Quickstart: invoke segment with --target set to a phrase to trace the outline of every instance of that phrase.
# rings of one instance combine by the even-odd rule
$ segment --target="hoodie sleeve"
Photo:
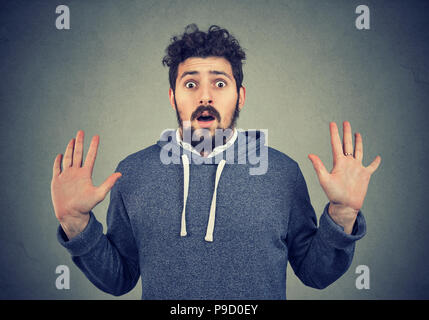
[[[317,227],[317,218],[314,210],[310,202],[307,186],[299,166],[297,164],[297,174],[295,186],[293,203],[290,213],[287,239],[287,243],[289,252],[289,261],[295,273],[304,284],[313,288],[322,289],[330,285],[345,273],[350,266],[353,258],[355,246],[355,242],[363,237],[366,232],[366,225],[362,212],[359,210],[353,229],[352,234],[349,235],[344,232],[344,228],[334,222],[328,212],[329,202],[325,207],[319,222],[319,227]]]
[[[134,288],[140,275],[138,260],[138,253],[129,219],[123,202],[119,188],[120,184],[118,180],[111,191],[110,198],[110,202],[107,214],[107,225],[108,229],[107,234],[103,234],[103,229],[102,225],[95,217],[91,210],[89,222],[85,229],[77,236],[69,240],[60,225],[57,231],[57,237],[60,244],[66,248],[71,255],[73,261],[91,282],[102,291],[118,296],[126,293]]]

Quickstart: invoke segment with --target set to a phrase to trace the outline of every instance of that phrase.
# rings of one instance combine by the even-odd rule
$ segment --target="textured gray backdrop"
[[[176,128],[175,114],[168,101],[168,70],[161,65],[161,59],[172,35],[181,33],[187,24],[195,22],[202,30],[215,23],[230,30],[247,51],[244,84],[247,89],[247,100],[237,125],[244,129],[264,128],[269,130],[269,144],[292,157],[300,164],[307,182],[313,205],[319,217],[327,200],[307,155],[315,152],[331,170],[332,160],[328,125],[330,121],[350,120],[353,130],[361,132],[364,140],[364,162],[366,166],[379,154],[382,158],[381,166],[372,178],[363,210],[368,226],[367,235],[357,243],[354,260],[348,272],[334,284],[322,291],[305,287],[288,267],[287,295],[291,299],[429,299],[428,248],[428,156],[429,40],[428,3],[421,1],[205,1],[2,1],[0,5],[0,141],[1,145],[0,196],[0,299],[139,299],[141,295],[140,281],[130,294],[115,298],[100,291],[87,280],[56,240],[57,223],[50,200],[51,167],[57,153],[63,153],[67,143],[79,128],[85,130],[87,140],[96,133],[102,137],[94,174],[95,183],[100,184],[124,157],[154,143],[165,128]],[[55,7],[60,4],[68,5],[71,12],[71,29],[60,31],[55,28]],[[360,4],[369,5],[371,30],[360,31],[355,28],[355,8]],[[70,290],[57,290],[55,268],[63,264],[69,266],[71,275]],[[370,268],[370,290],[357,290],[355,268],[363,264]],[[95,208],[96,217],[105,225],[107,199]]]

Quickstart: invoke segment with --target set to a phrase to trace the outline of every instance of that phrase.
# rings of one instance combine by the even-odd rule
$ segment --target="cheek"
[[[176,96],[176,106],[179,111],[179,113],[183,116],[187,117],[191,115],[192,111],[192,105],[189,100],[186,97]]]
[[[217,108],[219,112],[220,112],[222,117],[222,121],[229,120],[233,115],[235,110],[237,99],[237,94],[232,94],[228,96],[228,98],[219,99],[217,104],[218,106]]]

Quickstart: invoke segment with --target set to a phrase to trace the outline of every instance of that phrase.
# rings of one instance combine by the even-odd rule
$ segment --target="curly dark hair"
[[[243,77],[242,65],[245,58],[245,52],[240,46],[238,42],[227,30],[215,25],[210,26],[207,33],[199,30],[196,24],[191,24],[185,27],[185,31],[181,37],[175,36],[171,38],[171,43],[166,49],[166,54],[162,60],[162,64],[169,67],[169,78],[170,86],[175,92],[175,87],[178,69],[178,65],[182,62],[191,57],[201,57],[203,58],[211,56],[223,57],[230,62],[238,91],[242,85]]]

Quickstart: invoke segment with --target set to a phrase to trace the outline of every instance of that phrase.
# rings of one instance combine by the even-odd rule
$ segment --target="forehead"
[[[233,76],[232,72],[232,68],[230,62],[226,59],[222,57],[208,57],[204,58],[198,57],[191,57],[179,64],[178,69],[178,77],[180,77],[184,72],[189,71],[197,71],[200,73],[207,73],[210,71],[222,71],[228,74],[232,77]]]

